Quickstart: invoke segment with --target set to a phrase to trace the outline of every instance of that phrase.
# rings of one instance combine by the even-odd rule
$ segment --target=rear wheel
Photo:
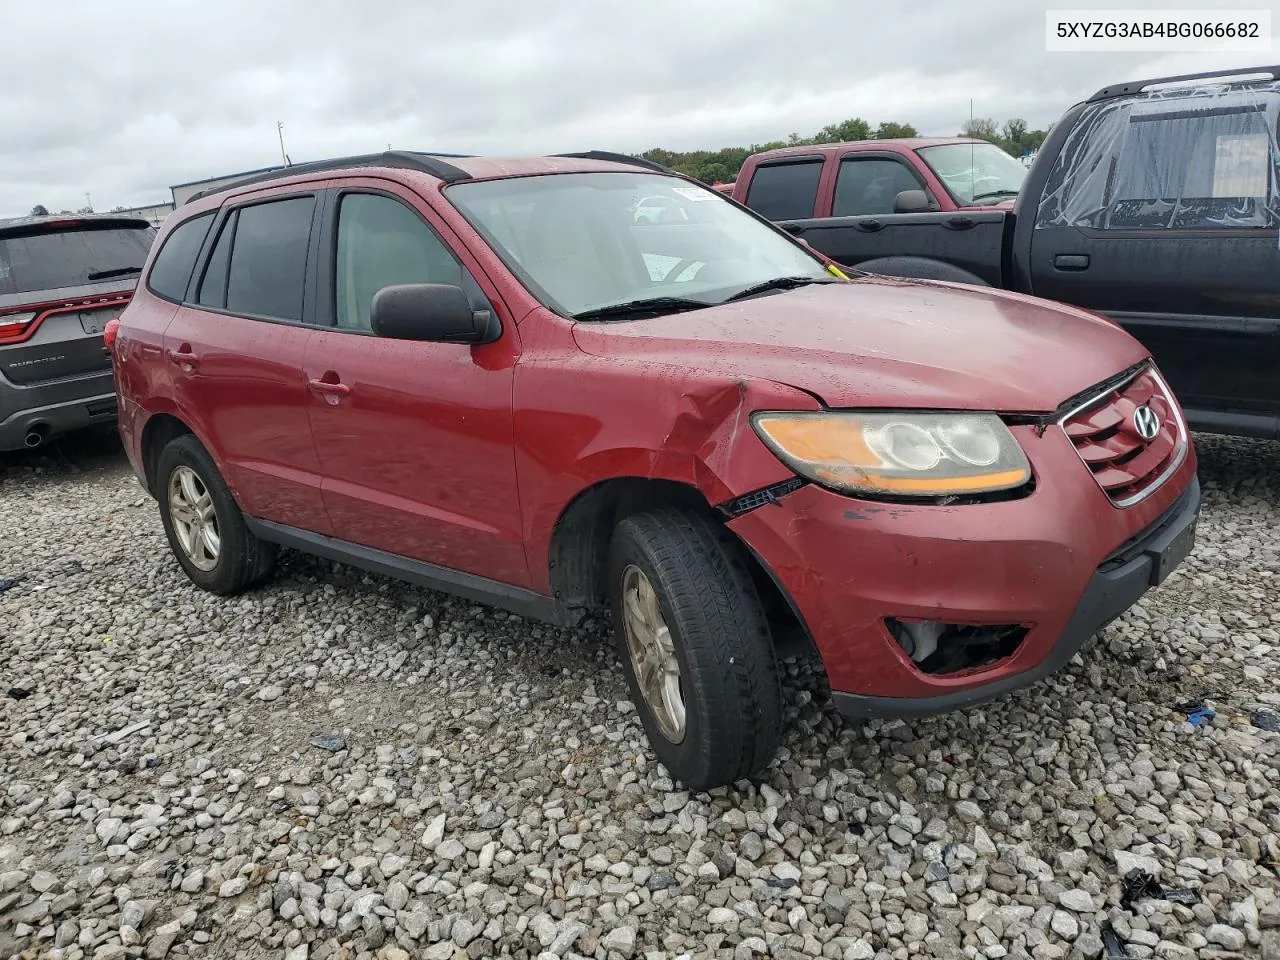
[[[156,472],[162,521],[172,551],[187,575],[196,585],[215,594],[232,595],[263,579],[270,571],[276,552],[275,546],[259,540],[248,530],[242,514],[209,455],[194,437],[188,434],[174,439],[161,450]]]
[[[767,619],[739,546],[713,521],[691,510],[661,509],[627,518],[615,530],[610,553],[610,594],[618,649],[626,670],[632,697],[655,753],[676,779],[691,789],[708,789],[751,776],[763,769],[775,755],[780,735],[781,701],[777,669]]]

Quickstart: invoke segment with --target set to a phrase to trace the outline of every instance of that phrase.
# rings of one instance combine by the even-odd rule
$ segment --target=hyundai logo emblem
[[[1144,404],[1136,409],[1133,415],[1133,425],[1139,437],[1145,441],[1151,441],[1158,435],[1161,425],[1159,417],[1151,407]]]

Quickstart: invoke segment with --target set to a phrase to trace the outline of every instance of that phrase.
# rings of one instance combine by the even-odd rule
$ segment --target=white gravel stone
[[[1092,896],[1086,890],[1074,889],[1068,889],[1059,894],[1058,901],[1061,906],[1077,913],[1092,913],[1095,909]]]
[[[600,942],[601,947],[607,951],[619,953],[625,957],[630,957],[634,950],[636,942],[636,930],[628,925],[611,929]]]
[[[1068,940],[1073,940],[1079,935],[1079,923],[1072,914],[1062,910],[1055,910],[1052,915],[1050,923],[1052,930],[1060,936]]]
[[[1196,550],[1181,570],[1110,626],[1062,672],[1015,695],[959,714],[864,725],[843,723],[826,702],[813,661],[790,657],[779,664],[790,724],[785,758],[752,784],[702,795],[675,785],[650,753],[602,622],[561,630],[286,551],[270,581],[235,599],[194,590],[168,554],[154,504],[140,490],[117,450],[67,443],[0,461],[0,577],[25,577],[0,598],[5,684],[0,686],[0,954],[57,958],[206,956],[458,960],[492,956],[745,960],[766,956],[836,960],[1077,960],[1100,955],[1102,921],[1111,920],[1137,959],[1268,955],[1280,937],[1280,878],[1260,866],[1261,840],[1280,853],[1270,798],[1280,777],[1277,737],[1250,724],[1256,708],[1280,709],[1280,444],[1199,438],[1204,504]],[[1120,877],[1134,866],[1198,894],[1192,907],[1152,899],[1119,909]],[[1207,695],[1218,717],[1191,729],[1173,705]]]
[[[955,809],[956,814],[962,822],[969,823],[976,823],[984,818],[984,813],[981,807],[975,802],[969,800],[965,800],[956,804]]]
[[[1219,945],[1229,950],[1238,951],[1243,949],[1246,943],[1246,937],[1244,933],[1230,926],[1223,924],[1211,924],[1205,932],[1206,939],[1211,943]]]

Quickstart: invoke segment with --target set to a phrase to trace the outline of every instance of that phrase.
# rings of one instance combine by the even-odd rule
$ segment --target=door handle
[[[884,225],[882,221],[875,219],[860,220],[856,223],[856,227],[860,230],[868,232],[875,232],[881,230]]]
[[[1080,271],[1088,269],[1090,263],[1090,259],[1089,255],[1055,255],[1053,262],[1055,269],[1066,271]]]
[[[944,226],[951,229],[958,230],[966,230],[975,226],[975,222],[971,217],[965,216],[953,216],[944,221]]]
[[[315,392],[323,396],[328,403],[336,405],[351,392],[350,386],[334,379],[309,379],[309,386]]]
[[[196,369],[199,365],[200,361],[200,357],[189,349],[167,350],[167,356],[170,362],[181,367],[191,370]]]

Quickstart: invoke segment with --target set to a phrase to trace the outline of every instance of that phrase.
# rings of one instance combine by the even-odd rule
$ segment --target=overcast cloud
[[[971,96],[978,116],[1022,117],[1038,128],[1101,86],[1122,80],[1276,61],[1273,54],[1081,54],[1044,51],[1044,6],[1020,0],[774,0],[608,0],[470,0],[461,4],[412,0],[113,0],[3,0],[5,89],[0,98],[0,215],[24,214],[37,202],[53,210],[83,206],[88,191],[97,210],[169,200],[169,185],[279,163],[275,120],[284,120],[286,146],[293,162],[395,148],[514,155],[584,149],[716,148],[804,134],[849,117],[910,122],[926,134],[952,135],[967,118]],[[1239,8],[1270,9],[1280,25],[1280,0],[1241,0]],[[1157,7],[1153,4],[1094,1],[1074,5],[1095,8]],[[1224,6],[1163,0],[1159,8]]]

